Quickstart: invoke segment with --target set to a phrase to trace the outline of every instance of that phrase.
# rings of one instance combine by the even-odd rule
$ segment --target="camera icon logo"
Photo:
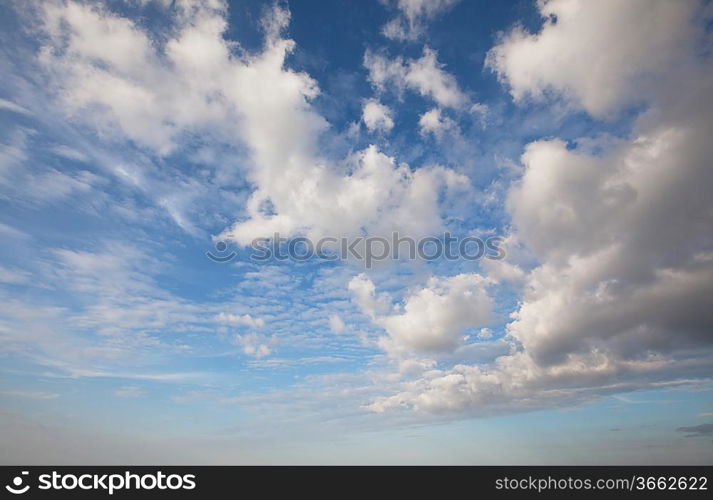
[[[213,254],[209,251],[204,254],[211,260],[215,262],[221,263],[225,263],[230,261],[236,257],[237,253],[234,251],[227,252],[228,250],[228,245],[225,241],[220,241],[216,243],[215,248],[218,255]]]
[[[22,486],[23,482],[23,476],[30,474],[28,471],[22,471],[20,476],[14,477],[11,485],[5,485],[6,489],[11,493],[16,494],[22,494],[26,492],[30,489],[29,485]]]

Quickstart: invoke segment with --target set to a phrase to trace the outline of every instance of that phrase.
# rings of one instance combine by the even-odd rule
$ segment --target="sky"
[[[1,464],[713,464],[713,142],[713,43],[711,2],[652,0],[523,0],[492,2],[470,0],[266,1],[181,0],[39,1],[2,0],[0,11],[0,460]],[[504,254],[497,258],[364,258],[254,259],[255,241],[314,242],[324,239],[388,238],[395,233],[420,241],[457,237],[498,241]]]

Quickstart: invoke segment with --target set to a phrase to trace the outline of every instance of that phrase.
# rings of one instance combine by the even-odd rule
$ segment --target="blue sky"
[[[694,2],[608,1],[490,2],[447,0],[250,2],[117,0],[108,2],[3,2],[0,6],[0,239],[0,441],[4,463],[429,463],[458,464],[711,463],[713,246],[710,161],[713,71],[710,59],[710,4]],[[505,260],[387,260],[367,269],[363,260],[251,261],[249,247],[254,238],[383,237],[395,231],[411,237],[500,236],[505,240]],[[212,262],[205,253],[236,256],[225,263]]]

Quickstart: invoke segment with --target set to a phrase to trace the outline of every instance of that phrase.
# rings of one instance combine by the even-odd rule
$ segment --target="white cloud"
[[[713,187],[706,162],[711,152],[704,130],[713,124],[713,109],[706,102],[707,84],[702,85],[694,99],[667,113],[671,117],[642,126],[633,140],[600,157],[567,148],[560,140],[531,143],[522,158],[526,168],[522,181],[510,193],[509,204],[518,233],[543,263],[528,276],[525,300],[509,328],[531,355],[544,362],[556,362],[575,352],[602,351],[617,357],[629,358],[651,352],[666,353],[708,345],[710,338],[706,325],[713,321],[702,298],[713,294],[713,249],[704,228],[710,224],[713,206],[704,193]]]
[[[72,160],[86,163],[90,160],[87,155],[75,149],[65,145],[59,145],[52,148],[52,152],[58,156]]]
[[[671,2],[567,2],[555,0],[538,4],[546,19],[542,32],[531,34],[519,27],[505,34],[487,60],[518,101],[558,95],[596,116],[608,116],[644,98],[650,106],[625,140],[599,145],[602,153],[554,139],[531,142],[522,158],[522,179],[512,186],[507,202],[515,233],[538,259],[532,272],[510,263],[483,263],[488,279],[475,274],[436,278],[409,292],[398,305],[363,275],[348,284],[358,306],[386,334],[378,345],[399,362],[399,376],[413,376],[393,395],[377,400],[371,407],[378,410],[403,406],[429,411],[543,407],[613,392],[682,382],[686,377],[709,375],[712,279],[710,146],[712,81],[707,58],[695,69],[689,57],[676,57],[693,46],[694,30],[688,26],[694,4]],[[377,234],[396,229],[417,237],[441,228],[440,196],[466,184],[468,179],[444,167],[412,169],[371,146],[340,162],[321,156],[319,136],[329,125],[309,104],[320,90],[310,75],[289,69],[284,62],[295,44],[281,35],[289,20],[289,12],[275,7],[264,20],[265,45],[253,54],[225,39],[226,15],[223,2],[179,3],[174,27],[158,36],[104,8],[73,2],[43,6],[46,44],[40,54],[57,96],[69,114],[96,127],[103,137],[127,138],[160,155],[172,154],[190,134],[244,145],[249,152],[248,179],[255,189],[242,219],[225,234],[242,244],[276,233],[318,236]],[[40,355],[64,357],[56,367],[74,376],[144,378],[148,380],[187,380],[195,374],[138,374],[111,368],[111,360],[134,355],[140,347],[160,342],[144,331],[212,326],[216,321],[258,328],[264,325],[262,318],[192,304],[157,288],[136,252],[122,247],[115,252],[58,250],[50,253],[59,261],[51,281],[94,300],[79,314],[59,309],[21,308],[14,302],[4,301],[13,317],[2,324],[3,341],[14,343],[47,340]],[[469,99],[427,46],[419,59],[391,58],[368,51],[363,60],[375,89],[417,92],[440,106],[420,116],[421,131],[438,135],[453,129],[441,109],[468,109]],[[524,293],[502,340],[485,342],[491,301],[486,287],[497,280],[524,284]],[[50,169],[35,178],[39,198],[86,192],[98,180],[86,171],[70,177]],[[0,175],[11,180],[28,154],[24,135],[0,148]],[[53,329],[66,320],[112,338],[112,343],[68,342]],[[277,338],[252,332],[233,338],[248,356],[263,357],[271,354]],[[189,232],[193,225],[181,215],[192,198],[175,194],[160,196],[160,204]],[[427,18],[441,9],[420,1],[402,9],[406,18]],[[365,106],[364,122],[384,131],[393,127],[390,111],[367,115]],[[134,185],[144,185],[147,178],[130,165],[118,167]],[[20,340],[17,324],[36,324],[42,327]],[[121,332],[134,333],[132,350],[122,344]],[[488,109],[473,103],[469,111],[483,119]],[[345,329],[340,316],[331,317],[332,331]],[[478,332],[478,342],[468,343],[467,335]],[[93,366],[97,359],[110,367]]]
[[[488,52],[486,64],[497,73],[502,82],[509,86],[512,97],[518,102],[529,96],[536,100],[542,100],[552,93],[562,96],[573,104],[596,116],[608,116],[625,105],[635,103],[651,93],[647,79],[653,74],[671,73],[681,58],[688,58],[693,51],[691,41],[696,31],[691,29],[691,21],[699,6],[693,1],[673,2],[665,0],[634,0],[623,2],[615,0],[546,0],[537,2],[544,23],[540,32],[533,34],[519,26],[504,34],[498,44]]]
[[[278,340],[273,336],[266,336],[258,334],[254,332],[250,332],[246,334],[237,334],[234,339],[236,344],[242,346],[244,354],[257,358],[261,358],[270,355]]]
[[[21,284],[29,282],[31,274],[25,271],[18,269],[13,269],[5,267],[0,264],[0,283],[13,284]]]
[[[645,85],[651,106],[638,117],[628,138],[615,141],[586,139],[569,145],[558,139],[537,140],[524,148],[522,178],[510,188],[506,206],[513,220],[513,236],[531,251],[537,263],[529,273],[513,264],[486,266],[489,277],[523,283],[523,296],[507,327],[506,339],[515,348],[490,362],[475,364],[461,363],[425,371],[419,377],[403,382],[398,393],[375,400],[370,409],[380,411],[407,408],[428,412],[493,412],[534,409],[570,404],[613,393],[686,384],[709,375],[713,351],[711,300],[713,296],[713,242],[710,236],[713,180],[709,166],[713,152],[708,132],[713,125],[713,104],[709,98],[713,78],[708,59],[692,64],[681,61],[655,69],[660,74]],[[612,18],[612,5],[606,2],[583,3],[541,2],[541,9],[558,14],[536,38],[517,31],[493,52],[508,58],[522,47],[534,48],[531,68],[521,74],[506,60],[496,61],[511,74],[514,98],[521,98],[524,91],[544,92],[541,82],[566,91],[593,114],[616,112],[641,89],[631,77],[671,51],[662,45],[694,35],[698,27],[681,25],[690,16],[691,6],[680,2],[616,4],[621,20]],[[539,51],[555,43],[565,54],[547,53],[552,62],[539,60]],[[643,54],[638,44],[660,48],[664,54]],[[572,49],[592,56],[570,61]],[[614,73],[610,80],[602,79],[602,67]],[[620,55],[610,44],[622,42]],[[633,34],[617,32],[630,25]],[[602,66],[592,67],[592,60],[602,61]],[[561,74],[547,71],[556,67]]]
[[[118,128],[127,137],[162,154],[173,152],[180,134],[200,131],[207,135],[216,134],[224,140],[240,137],[253,148],[256,155],[269,155],[260,139],[270,132],[286,142],[289,153],[298,153],[299,145],[308,143],[305,138],[325,128],[325,120],[308,110],[306,101],[318,93],[315,82],[305,74],[283,69],[284,56],[293,49],[293,42],[279,38],[279,31],[290,17],[288,12],[276,7],[269,12],[264,23],[267,38],[263,51],[255,55],[245,53],[222,36],[226,28],[225,7],[221,1],[172,6],[175,22],[162,45],[135,23],[101,7],[70,2],[44,5],[44,30],[51,37],[41,53],[41,60],[52,73],[57,92],[68,112],[78,114],[91,109],[90,121],[101,129]]]
[[[508,261],[508,256],[503,260],[485,259],[480,263],[488,278],[492,279],[497,282],[504,283],[508,282],[511,283],[519,284],[523,282],[526,276],[526,272],[517,264]]]
[[[265,328],[265,321],[261,318],[253,318],[250,314],[238,315],[221,312],[215,317],[216,321],[226,324],[247,326],[251,328]]]
[[[388,85],[393,85],[396,91],[400,92],[407,88],[435,101],[439,106],[457,108],[463,106],[468,102],[468,98],[461,90],[454,76],[443,69],[443,65],[438,62],[436,50],[424,46],[422,58],[405,60],[401,57],[390,59],[383,54],[367,51],[364,57],[364,66],[369,70],[369,80],[375,88],[381,91],[385,90]]]
[[[362,119],[368,130],[371,132],[377,131],[388,132],[393,128],[394,124],[392,117],[392,110],[374,99],[369,99],[364,102],[362,113]]]
[[[86,170],[82,170],[66,173],[50,167],[35,172],[26,167],[32,150],[35,145],[32,141],[36,133],[34,130],[21,127],[17,127],[12,133],[6,143],[0,143],[0,187],[4,188],[0,195],[4,198],[20,200],[24,203],[42,204],[91,192],[94,185],[103,182],[100,177]]]
[[[330,315],[329,322],[330,330],[336,334],[342,333],[346,328],[346,326],[340,316],[336,315]]]
[[[36,262],[30,281],[21,295],[0,287],[0,344],[3,350],[21,358],[29,364],[28,369],[43,376],[109,378],[166,382],[199,383],[222,376],[220,370],[204,373],[163,369],[167,361],[195,359],[194,357],[232,355],[239,351],[251,358],[267,359],[277,344],[310,352],[324,347],[322,343],[329,335],[321,335],[324,325],[324,303],[334,300],[332,288],[339,282],[341,296],[346,296],[345,285],[348,275],[345,268],[318,271],[312,288],[300,288],[297,283],[302,274],[284,266],[261,266],[259,270],[245,272],[233,293],[222,301],[198,301],[175,295],[176,291],[162,289],[157,282],[170,272],[175,261],[163,249],[155,259],[145,254],[150,248],[135,249],[117,241],[110,241],[93,250],[46,249],[46,261]],[[349,336],[339,336],[339,346],[358,345]],[[237,328],[217,324],[222,312],[227,325],[238,324]],[[266,336],[260,327],[266,319],[270,330]],[[257,335],[233,335],[250,331],[252,324]],[[53,293],[47,306],[47,290]],[[228,342],[238,345],[239,349],[228,347]]]
[[[488,339],[492,338],[493,334],[491,329],[487,328],[481,328],[477,335],[478,338],[483,339]]]
[[[437,231],[441,228],[439,194],[466,189],[470,185],[466,177],[441,167],[427,167],[413,171],[405,165],[397,165],[394,159],[385,155],[373,145],[347,159],[345,166],[352,172],[344,176],[321,164],[296,164],[271,178],[271,182],[260,182],[260,187],[250,198],[247,209],[250,218],[234,226],[222,236],[245,246],[258,237],[272,237],[275,232],[287,237],[300,232],[316,241],[323,237],[354,237],[366,233],[372,235],[389,235],[394,230],[417,237]],[[269,201],[274,209],[274,213],[265,214],[261,208]]]
[[[479,365],[458,364],[448,369],[436,369],[425,372],[420,377],[401,383],[402,390],[396,394],[377,398],[367,407],[372,411],[381,412],[405,409],[426,413],[477,414],[493,414],[516,411],[528,411],[576,404],[604,395],[646,388],[655,389],[688,385],[696,380],[679,377],[665,380],[680,372],[679,367],[673,368],[664,361],[655,358],[626,362],[615,362],[596,352],[583,356],[575,356],[565,365],[545,368],[536,364],[525,353],[518,353],[499,357],[493,364]],[[700,371],[705,370],[706,364],[698,363],[689,367]]]
[[[91,377],[152,378],[169,380],[182,374],[142,374],[144,365],[159,352],[162,357],[179,349],[177,338],[182,333],[199,330],[210,332],[215,330],[214,316],[218,307],[192,303],[158,287],[151,275],[159,270],[159,263],[131,248],[116,242],[103,252],[78,252],[67,250],[55,250],[55,258],[40,275],[45,285],[61,291],[62,295],[81,304],[79,308],[68,310],[59,307],[51,319],[30,322],[18,317],[14,323],[24,322],[35,335],[27,334],[16,339],[46,365],[74,376]],[[23,304],[13,304],[13,308],[22,311]],[[171,336],[162,336],[165,331],[173,332]],[[92,335],[76,334],[90,331]],[[184,374],[190,379],[194,374]]]
[[[487,292],[486,287],[491,282],[477,274],[462,274],[446,278],[434,277],[429,280],[427,286],[412,290],[405,299],[403,305],[397,305],[388,313],[390,299],[384,294],[377,296],[374,285],[364,274],[351,279],[349,286],[359,307],[378,325],[384,328],[390,337],[380,339],[381,346],[397,355],[402,352],[433,353],[453,351],[464,343],[463,335],[465,331],[488,322],[492,305],[492,301]]]
[[[434,18],[450,9],[461,0],[396,0],[395,4],[399,11],[399,15],[390,21],[383,27],[382,32],[385,36],[391,39],[402,40],[415,40],[423,35],[425,22]]]
[[[373,320],[389,311],[391,304],[391,299],[388,294],[382,293],[377,295],[374,283],[363,273],[351,279],[348,285],[348,289],[353,295],[353,299],[363,313]]]
[[[164,156],[180,148],[181,138],[198,134],[221,143],[243,143],[249,154],[247,179],[254,188],[241,220],[221,236],[245,245],[258,237],[272,237],[276,231],[287,237],[302,234],[317,236],[398,230],[418,236],[440,228],[439,199],[449,188],[468,185],[467,179],[445,168],[434,167],[412,171],[372,146],[347,159],[336,161],[320,156],[319,137],[327,128],[327,121],[310,106],[320,89],[309,75],[285,67],[285,60],[295,43],[280,36],[289,21],[289,12],[275,5],[262,21],[266,39],[261,50],[250,54],[224,38],[226,9],[222,2],[173,5],[174,26],[160,37],[146,32],[144,28],[104,8],[72,2],[46,4],[42,9],[47,43],[40,58],[52,78],[53,88],[68,113],[97,127],[105,137],[125,137]],[[442,71],[434,52],[426,49],[423,58],[409,62],[408,84],[450,106],[465,100],[452,76]],[[184,187],[159,198],[158,203],[187,233],[198,234],[199,230],[184,214],[199,186],[187,180]],[[384,130],[393,125],[391,117],[374,117],[371,107],[364,120]],[[128,173],[133,183],[140,187],[147,179]]]
[[[453,120],[448,117],[443,116],[441,110],[435,107],[419,116],[419,127],[421,135],[433,134],[439,140],[443,138],[445,133],[458,131],[458,126]]]
[[[487,126],[488,122],[491,112],[490,108],[484,103],[474,103],[470,108],[470,113],[476,116],[476,117],[482,129]]]
[[[27,109],[26,108],[8,100],[0,98],[0,110],[5,110],[20,114],[28,115],[32,115],[32,112]]]

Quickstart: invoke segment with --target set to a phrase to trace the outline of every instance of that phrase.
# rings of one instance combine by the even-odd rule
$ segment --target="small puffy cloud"
[[[348,289],[352,294],[353,299],[362,312],[374,320],[380,315],[384,314],[391,308],[391,299],[389,295],[384,293],[377,295],[375,284],[363,273],[351,279],[348,285]]]
[[[553,92],[598,117],[607,116],[628,103],[635,102],[651,90],[645,83],[648,76],[670,70],[682,53],[682,49],[690,49],[695,30],[690,29],[690,22],[698,9],[697,2],[673,2],[665,0],[633,0],[622,2],[615,0],[549,0],[537,2],[544,23],[539,33],[530,33],[519,25],[503,35],[498,44],[488,52],[486,63],[509,88],[512,96],[518,102],[528,97],[541,101]]]
[[[478,122],[483,129],[487,126],[488,120],[491,113],[490,108],[486,104],[482,103],[474,103],[470,108],[470,113],[474,115],[478,121]]]
[[[431,278],[425,287],[412,290],[405,299],[403,304],[393,308],[387,313],[388,296],[377,296],[373,283],[363,274],[353,278],[349,285],[357,304],[375,323],[386,330],[388,338],[382,338],[381,345],[391,352],[448,352],[454,350],[464,342],[463,335],[466,330],[488,322],[493,301],[487,293],[488,280],[477,274],[471,273],[446,278],[436,277]]]
[[[342,333],[346,328],[346,326],[340,316],[336,315],[330,315],[329,322],[330,330],[336,334]]]
[[[374,99],[369,99],[364,102],[362,113],[362,120],[369,131],[373,132],[377,131],[388,132],[393,128],[394,124],[392,117],[392,112],[390,108],[382,104],[378,101]]]
[[[481,328],[477,336],[480,339],[487,339],[485,340],[492,338],[493,334],[492,330],[488,328]]]
[[[376,89],[382,91],[391,84],[398,93],[408,89],[433,100],[440,106],[445,107],[458,108],[465,105],[468,101],[468,97],[463,93],[453,75],[444,70],[443,65],[438,61],[437,52],[429,47],[424,47],[422,57],[415,59],[404,59],[400,57],[391,60],[383,54],[367,51],[364,57],[364,66],[369,72],[369,80]]]
[[[419,120],[419,128],[421,135],[433,134],[440,141],[446,133],[458,130],[457,124],[451,118],[443,116],[441,109],[435,108],[420,115]]]
[[[273,336],[265,336],[253,332],[245,334],[239,334],[234,337],[234,341],[237,345],[241,346],[244,353],[249,356],[257,358],[261,358],[270,355],[274,347],[277,343],[277,339]]]
[[[418,39],[425,31],[425,22],[434,18],[446,12],[461,0],[395,0],[395,6],[400,12],[395,18],[391,20],[383,27],[382,32],[387,38],[404,41],[408,40],[411,41]]]
[[[230,325],[240,325],[247,326],[251,328],[265,328],[265,321],[261,318],[253,318],[250,314],[238,315],[221,312],[214,318],[217,322]]]

